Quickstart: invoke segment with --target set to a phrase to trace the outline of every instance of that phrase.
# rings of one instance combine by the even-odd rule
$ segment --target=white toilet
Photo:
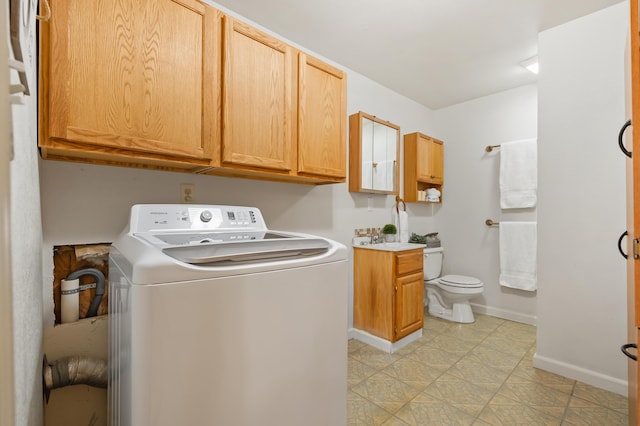
[[[458,275],[447,275],[440,278],[443,261],[443,247],[424,249],[424,275],[426,294],[426,302],[428,306],[430,315],[459,323],[473,323],[475,319],[468,300],[483,293],[483,283],[476,278]]]

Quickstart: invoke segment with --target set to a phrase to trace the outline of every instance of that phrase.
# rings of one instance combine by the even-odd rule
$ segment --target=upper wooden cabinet
[[[288,172],[294,170],[296,158],[293,148],[293,107],[292,48],[279,40],[233,18],[224,16],[224,86],[222,148],[222,166],[244,166]]]
[[[346,73],[306,54],[271,36],[195,0],[86,1],[80,0],[51,0],[51,21],[41,23],[40,42],[39,145],[44,158],[177,170],[211,174],[320,184],[346,181]]]
[[[187,169],[195,169],[209,164],[214,141],[218,139],[219,118],[220,12],[193,0],[141,0],[129,2],[116,1],[50,0],[51,20],[41,24],[39,112],[40,116],[39,143],[44,158],[64,159],[77,158],[87,161]]]
[[[441,192],[444,179],[444,151],[443,142],[421,133],[416,132],[404,135],[404,200],[407,202],[427,201],[419,198],[418,192],[434,188]]]
[[[399,195],[400,143],[400,127],[394,124],[363,112],[359,112],[349,117],[349,150],[350,154],[349,167],[349,192],[360,192]]]
[[[256,176],[314,183],[344,182],[346,177],[346,76],[344,72],[304,53],[263,32],[225,15],[224,19],[223,106],[223,125],[220,163],[215,155],[212,164],[223,168],[210,170],[214,174],[229,174],[239,176]]]
[[[304,175],[334,178],[338,182],[346,180],[346,73],[300,51],[298,61],[298,112],[297,116],[298,136],[298,173]]]

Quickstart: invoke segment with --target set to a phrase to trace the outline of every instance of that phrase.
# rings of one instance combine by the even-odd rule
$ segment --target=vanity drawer
[[[421,249],[406,252],[398,253],[396,255],[396,275],[402,275],[416,271],[422,271],[423,265],[423,250]]]

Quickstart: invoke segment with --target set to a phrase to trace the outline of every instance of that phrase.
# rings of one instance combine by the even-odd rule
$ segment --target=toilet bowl
[[[443,257],[443,247],[424,249],[424,274],[426,294],[426,303],[430,315],[459,323],[473,323],[475,319],[469,302],[471,298],[481,295],[484,289],[482,281],[476,278],[462,275],[449,275],[441,276]]]

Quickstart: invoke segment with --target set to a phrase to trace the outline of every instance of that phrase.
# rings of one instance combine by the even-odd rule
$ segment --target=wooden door
[[[292,48],[283,42],[246,24],[225,15],[224,20],[224,53],[223,76],[224,86],[222,148],[222,162],[225,167],[236,166],[243,166],[282,171],[295,170],[296,153],[293,141],[292,76]]]
[[[640,238],[636,233],[640,228],[640,60],[639,13],[638,0],[631,0],[630,5],[630,31],[629,48],[630,52],[627,56],[626,77],[627,93],[631,93],[631,97],[627,99],[627,113],[633,124],[631,132],[627,131],[627,136],[626,148],[631,149],[631,158],[627,158],[627,265],[628,311],[628,337],[629,343],[639,343],[640,316],[640,268],[634,255],[634,239]],[[629,359],[628,364],[628,389],[629,411],[629,424],[638,424],[638,391],[639,373],[637,362]],[[627,137],[632,134],[631,140]]]
[[[346,178],[346,74],[342,71],[306,54],[299,52],[298,69],[298,173],[330,177],[343,182]]]
[[[436,140],[431,140],[428,151],[429,165],[429,171],[430,183],[439,184],[443,184],[443,160],[444,160],[443,156],[444,152],[443,147],[443,142]]]
[[[429,161],[429,140],[421,135],[417,135],[416,142],[416,180],[424,182],[429,182],[430,178]]]
[[[393,341],[393,299],[394,275],[393,252],[354,247],[354,327],[389,341]]]
[[[423,182],[437,184],[442,184],[443,180],[443,143],[439,141],[430,138],[423,135],[418,135],[416,143],[416,156],[417,160],[416,169],[417,180]]]
[[[420,134],[417,139],[416,151],[417,161],[417,180],[424,182],[438,184],[442,184],[443,180],[443,146],[442,142],[426,137]]]
[[[424,309],[424,279],[423,272],[421,271],[412,274],[396,278],[395,313],[394,342],[423,327]]]
[[[41,133],[40,146],[54,148],[56,142],[67,141],[80,144],[106,156],[115,149],[205,160],[210,158],[218,124],[216,100],[219,92],[219,12],[194,0],[132,0],[118,1],[52,0],[51,5],[52,18],[45,26],[44,46],[49,48],[41,55],[41,68],[50,70],[41,77],[41,119],[47,124]]]

